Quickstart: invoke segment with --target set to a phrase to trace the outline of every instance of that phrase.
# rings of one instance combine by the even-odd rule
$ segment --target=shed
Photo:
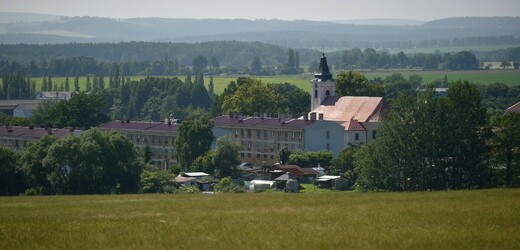
[[[325,188],[339,190],[346,190],[350,187],[349,186],[348,180],[341,176],[323,175],[315,180],[315,185],[319,187],[320,188]]]
[[[275,181],[261,180],[254,180],[250,181],[248,186],[249,190],[254,191],[263,191],[274,187],[276,182]]]
[[[197,179],[192,177],[185,177],[180,175],[176,177],[175,178],[175,183],[176,183],[182,186],[189,186],[196,185],[197,183]]]

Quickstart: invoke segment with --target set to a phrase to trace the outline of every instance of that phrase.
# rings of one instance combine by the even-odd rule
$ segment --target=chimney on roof
[[[10,125],[6,125],[7,130],[8,132],[12,132],[13,130],[12,131],[12,126]]]
[[[322,120],[324,119],[324,114],[323,113],[319,113],[318,116],[319,118],[317,119]]]
[[[311,112],[310,115],[310,120],[312,121],[316,120],[316,112]]]
[[[34,129],[34,126],[32,125],[30,126],[29,127],[30,130]]]
[[[130,123],[130,120],[128,119],[127,118],[126,123]]]

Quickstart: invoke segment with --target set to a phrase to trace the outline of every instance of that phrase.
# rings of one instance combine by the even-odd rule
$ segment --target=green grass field
[[[366,193],[346,192],[289,194],[275,192],[259,193],[206,195],[202,194],[74,196],[14,197],[0,197],[0,249],[195,249],[199,248],[220,249],[520,249],[520,189],[494,190],[402,193]]]
[[[411,70],[377,70],[375,71],[361,71],[368,79],[372,79],[376,77],[384,78],[394,73],[398,72],[402,74],[406,77],[413,74],[417,74],[423,77],[424,84],[443,78],[446,74],[449,81],[453,81],[462,79],[481,84],[490,84],[496,82],[500,82],[511,86],[516,85],[520,85],[520,70],[488,70],[466,71],[433,71]],[[307,91],[310,89],[310,81],[314,76],[310,73],[294,75],[268,76],[250,76],[259,79],[267,83],[291,83]],[[235,81],[239,76],[214,76],[215,93],[220,94],[231,81]],[[65,82],[65,77],[57,77],[52,78],[53,84],[58,84],[58,86]],[[79,77],[80,90],[86,90],[86,77]],[[36,83],[37,89],[41,89],[42,78],[32,78]],[[145,78],[144,76],[132,76],[131,79],[134,80]],[[72,90],[74,78],[69,78],[70,87]],[[209,78],[207,75],[205,78],[206,85],[209,84]],[[185,76],[176,76],[184,82]],[[105,86],[108,87],[108,76],[105,80]],[[332,72],[335,75],[339,72]]]

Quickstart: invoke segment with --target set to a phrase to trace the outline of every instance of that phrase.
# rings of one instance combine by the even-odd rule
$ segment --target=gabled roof
[[[346,131],[366,131],[365,127],[356,120],[350,120],[340,125],[344,127]]]
[[[330,96],[325,99],[321,105],[310,112],[322,113],[324,116],[324,120],[348,122],[346,121],[355,120],[359,122],[379,122],[381,119],[383,109],[386,109],[386,103],[382,97],[351,96]]]
[[[44,101],[42,100],[0,100],[0,110],[13,110],[17,107],[19,107],[25,110],[34,110]]]
[[[506,109],[506,113],[520,113],[520,102],[519,102]]]
[[[282,170],[291,173],[298,177],[304,177],[317,176],[319,173],[315,170],[311,168],[303,168],[296,165],[279,165],[281,166],[277,166]]]

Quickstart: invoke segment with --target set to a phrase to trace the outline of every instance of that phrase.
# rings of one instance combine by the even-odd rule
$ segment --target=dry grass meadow
[[[199,248],[216,249],[520,249],[520,189],[495,189],[493,190],[402,193],[367,193],[345,192],[289,194],[275,192],[235,194],[113,195],[87,196],[72,196],[0,197],[0,249],[195,249]]]

